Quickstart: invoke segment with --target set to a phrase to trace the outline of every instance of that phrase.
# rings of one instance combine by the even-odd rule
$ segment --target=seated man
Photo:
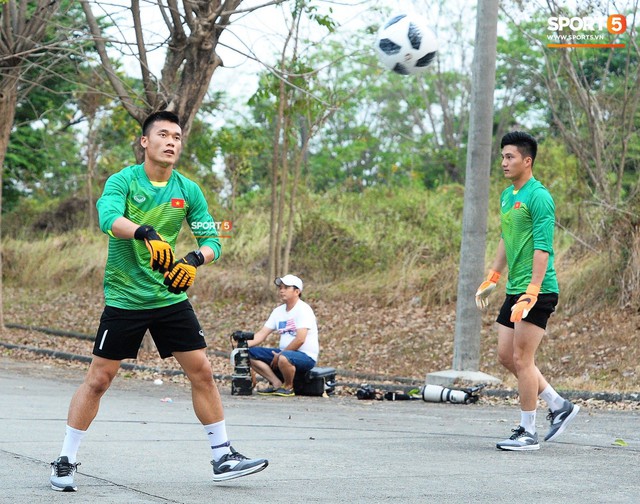
[[[300,298],[304,283],[296,276],[289,274],[274,280],[283,304],[274,309],[263,328],[256,332],[253,340],[248,341],[251,368],[270,382],[270,386],[257,392],[263,395],[294,396],[293,383],[296,371],[305,372],[313,368],[316,364],[319,352],[318,332],[315,314],[310,306]],[[279,348],[258,347],[272,332],[278,332],[280,336]]]

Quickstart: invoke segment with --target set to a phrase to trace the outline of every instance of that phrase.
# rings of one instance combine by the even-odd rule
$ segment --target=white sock
[[[521,411],[521,419],[520,424],[525,430],[531,434],[536,434],[536,427],[535,423],[536,419],[536,410],[530,411]]]
[[[546,402],[548,406],[551,411],[555,411],[561,408],[564,404],[565,399],[556,392],[554,388],[549,384],[540,394],[540,398]]]
[[[204,425],[204,428],[209,440],[212,451],[212,456],[214,461],[217,461],[225,455],[230,453],[230,443],[227,436],[225,421],[223,420],[214,424]]]
[[[68,457],[69,463],[73,464],[76,463],[77,453],[82,440],[87,431],[84,431],[73,428],[68,425],[67,424],[65,436],[60,454],[60,456],[64,456]]]

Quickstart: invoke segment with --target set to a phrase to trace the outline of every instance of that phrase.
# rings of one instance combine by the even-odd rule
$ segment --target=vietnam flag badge
[[[184,199],[176,198],[172,198],[171,201],[171,207],[174,208],[184,208],[185,204],[185,203]]]

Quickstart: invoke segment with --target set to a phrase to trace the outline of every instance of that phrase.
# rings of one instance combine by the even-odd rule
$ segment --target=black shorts
[[[536,303],[525,318],[523,320],[539,327],[545,330],[550,315],[553,313],[558,302],[558,293],[549,293],[547,294],[540,294]],[[522,294],[507,295],[504,303],[501,308],[496,321],[502,325],[510,328],[514,328],[515,324],[510,321],[511,309],[516,303]]]
[[[141,310],[128,310],[106,306],[101,317],[94,345],[93,354],[97,356],[112,360],[135,359],[145,334],[148,328],[162,359],[169,357],[175,352],[182,352],[206,348],[206,344],[203,331],[189,301],[185,301],[161,308]]]

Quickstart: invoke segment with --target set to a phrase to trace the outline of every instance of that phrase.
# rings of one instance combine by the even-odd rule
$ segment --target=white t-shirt
[[[273,331],[277,331],[280,335],[279,349],[284,349],[295,338],[297,329],[308,329],[305,341],[298,350],[306,354],[317,362],[318,358],[319,350],[318,332],[316,318],[312,309],[304,300],[299,299],[290,311],[286,311],[286,304],[283,304],[274,309],[265,325],[265,326]]]

